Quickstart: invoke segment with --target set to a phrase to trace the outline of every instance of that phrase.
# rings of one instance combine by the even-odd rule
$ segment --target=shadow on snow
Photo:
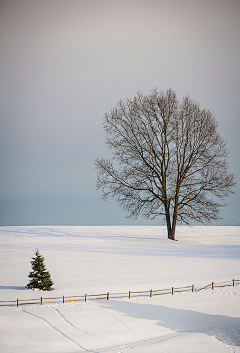
[[[177,309],[170,308],[160,305],[144,304],[122,301],[109,301],[105,306],[106,308],[116,310],[128,316],[140,319],[142,318],[150,320],[158,321],[158,325],[169,329],[181,332],[193,333],[194,332],[206,334],[210,336],[213,336],[220,341],[229,345],[240,346],[240,318],[221,315],[212,315],[189,310]]]

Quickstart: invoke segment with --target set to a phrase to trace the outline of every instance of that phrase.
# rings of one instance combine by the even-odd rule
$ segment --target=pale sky
[[[162,219],[157,218],[153,223],[140,218],[136,221],[125,219],[125,215],[114,201],[102,201],[101,192],[96,190],[95,183],[94,158],[111,156],[105,145],[102,124],[104,114],[116,105],[119,99],[132,98],[139,90],[146,94],[155,86],[159,91],[171,88],[176,91],[180,100],[184,95],[188,95],[213,112],[219,124],[219,131],[228,143],[230,172],[238,174],[236,194],[225,201],[231,204],[222,211],[223,220],[218,225],[238,225],[240,221],[240,73],[240,0],[59,0],[0,0],[0,180],[0,225],[152,225],[163,225]]]

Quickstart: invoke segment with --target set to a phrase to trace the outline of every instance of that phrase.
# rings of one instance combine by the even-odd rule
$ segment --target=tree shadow
[[[26,290],[25,286],[0,286],[0,290],[2,289],[6,289],[21,290]]]
[[[184,332],[192,333],[194,332],[206,334],[210,336],[213,336],[221,342],[229,345],[240,346],[240,318],[221,315],[212,315],[190,310],[177,309],[165,307],[165,306],[149,304],[142,304],[124,301],[110,301],[104,306],[108,308],[119,311],[124,314],[131,317],[140,319],[141,318],[158,321],[158,325],[169,329]]]

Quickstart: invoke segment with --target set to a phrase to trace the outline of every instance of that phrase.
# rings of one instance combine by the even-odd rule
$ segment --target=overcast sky
[[[114,107],[119,99],[132,98],[138,90],[146,94],[155,86],[159,91],[171,88],[176,91],[180,100],[185,94],[197,100],[202,106],[213,111],[219,124],[219,131],[228,143],[230,171],[238,174],[236,194],[227,200],[230,204],[222,213],[223,220],[219,225],[238,225],[240,221],[240,69],[240,0],[234,0],[71,0],[0,0],[0,170],[0,225],[115,225],[163,224],[160,218],[152,222],[140,218],[136,221],[125,219],[125,215],[114,201],[101,201],[101,191],[96,191],[95,183],[94,158],[110,156],[104,142],[102,123],[104,114]]]

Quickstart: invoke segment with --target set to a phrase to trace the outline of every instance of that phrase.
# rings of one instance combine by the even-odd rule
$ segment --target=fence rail
[[[40,304],[40,305],[52,303],[61,303],[77,301],[84,301],[105,299],[105,300],[122,298],[126,298],[130,299],[133,297],[151,297],[161,295],[173,295],[174,293],[187,292],[198,292],[210,288],[213,290],[220,287],[233,287],[240,284],[240,280],[234,279],[230,281],[218,282],[213,282],[203,287],[197,288],[193,285],[182,287],[172,287],[167,289],[163,289],[146,291],[132,291],[117,293],[92,294],[87,294],[79,296],[74,295],[72,296],[49,297],[45,298],[42,297],[33,299],[18,299],[14,300],[0,301],[0,306],[11,306],[32,305]]]

